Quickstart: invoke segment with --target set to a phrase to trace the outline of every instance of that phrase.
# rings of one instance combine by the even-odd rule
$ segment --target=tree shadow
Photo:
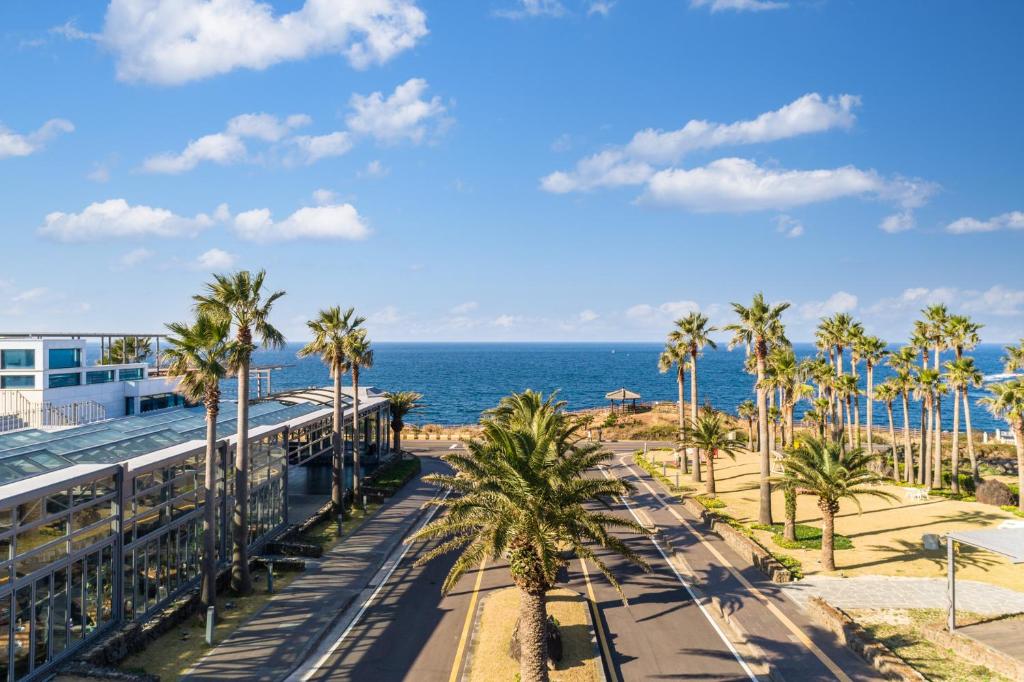
[[[927,560],[939,568],[944,568],[946,563],[946,550],[942,548],[935,550],[925,550],[923,544],[902,540],[897,540],[893,545],[875,545],[869,548],[873,551],[884,552],[885,556],[875,560],[841,566],[840,569],[854,569],[886,564],[908,563],[920,560]],[[969,567],[986,568],[1000,563],[999,559],[990,552],[962,545],[959,549],[956,557],[957,567]]]

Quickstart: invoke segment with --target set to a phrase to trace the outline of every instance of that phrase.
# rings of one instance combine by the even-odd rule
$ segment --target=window
[[[5,389],[19,389],[24,388],[33,389],[35,386],[35,379],[33,375],[9,375],[0,377],[0,388]]]
[[[96,384],[112,382],[114,381],[114,370],[103,370],[101,371],[90,371],[86,373],[86,384]]]
[[[18,349],[16,350],[4,350],[0,351],[0,369],[9,369],[16,368],[33,369],[35,366],[35,355],[34,350],[28,349]]]
[[[141,380],[143,377],[143,368],[133,368],[129,369],[123,369],[119,371],[119,381]]]
[[[172,407],[185,406],[191,406],[183,397],[175,393],[164,393],[140,398],[140,413]]]
[[[77,348],[55,348],[49,349],[48,356],[48,365],[49,369],[58,369],[75,368],[81,366],[81,349]]]
[[[135,414],[135,397],[125,397],[125,416],[130,416]]]
[[[77,373],[69,373],[51,374],[48,378],[48,384],[49,388],[55,388],[75,386],[81,385],[81,374],[76,372]]]

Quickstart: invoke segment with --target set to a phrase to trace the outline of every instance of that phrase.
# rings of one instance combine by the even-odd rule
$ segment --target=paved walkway
[[[943,578],[919,578],[876,576],[860,576],[845,578],[809,576],[800,581],[782,586],[785,594],[802,606],[812,596],[819,596],[834,606],[844,609],[907,608],[947,608],[947,581]],[[968,580],[957,580],[956,594],[958,611],[978,613],[984,615],[1000,615],[1024,612],[1024,594],[994,585]]]
[[[283,679],[316,648],[325,634],[377,573],[383,563],[421,517],[425,502],[435,497],[438,489],[425,483],[420,478],[411,482],[353,534],[324,555],[319,562],[307,565],[307,570],[273,598],[269,603],[205,656],[180,679],[195,682],[213,680],[271,681]],[[423,475],[437,471],[443,466],[436,458],[423,458]]]

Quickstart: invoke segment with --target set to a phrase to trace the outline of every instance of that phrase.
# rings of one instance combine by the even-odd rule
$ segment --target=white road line
[[[706,619],[735,658],[750,680],[758,682],[758,679],[747,663],[708,612],[691,588],[690,584],[685,580],[653,537],[648,537],[678,580],[683,586]],[[643,525],[632,504],[623,496],[622,501],[635,520]],[[602,472],[607,479],[612,477],[605,468],[601,468]]]
[[[369,597],[363,602],[358,611],[338,638],[326,652],[308,669],[304,672],[297,670],[287,678],[287,682],[305,682],[313,677],[327,662],[335,653],[364,615],[405,557],[412,548],[412,543],[408,543],[397,559],[387,571],[384,577]],[[430,522],[440,507],[433,505],[417,529],[421,528]],[[440,497],[441,502],[445,500],[449,495],[451,491],[447,489]]]

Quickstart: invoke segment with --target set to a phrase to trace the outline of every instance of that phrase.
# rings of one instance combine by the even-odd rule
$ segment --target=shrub
[[[606,417],[602,423],[602,427],[611,427],[615,426],[618,422],[618,415],[614,412],[610,412]]]
[[[707,509],[718,509],[723,508],[727,505],[718,498],[711,497],[704,495],[698,495],[693,498]]]
[[[634,437],[642,438],[648,440],[662,440],[674,438],[677,432],[677,428],[671,425],[664,424],[662,425],[653,425],[639,430],[635,432]]]
[[[960,493],[969,495],[974,493],[976,489],[974,480],[970,473],[959,473],[958,477]],[[951,486],[952,478],[952,472],[943,472],[943,482],[946,487]]]
[[[997,506],[1014,505],[1016,502],[1013,493],[1008,485],[996,479],[986,479],[977,487],[976,494],[978,502]]]

